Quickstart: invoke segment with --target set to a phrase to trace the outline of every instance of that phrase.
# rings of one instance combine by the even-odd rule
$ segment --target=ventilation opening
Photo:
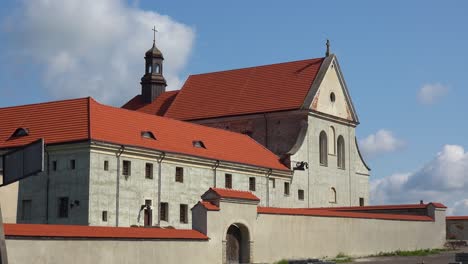
[[[29,132],[27,128],[17,128],[11,136],[11,138],[14,138],[21,137],[29,135]]]
[[[192,143],[194,147],[198,148],[202,148],[206,149],[206,148],[203,142],[198,140],[199,141],[193,141]]]
[[[151,139],[156,140],[156,138],[152,132],[150,131],[142,131],[141,133],[141,137],[148,139]]]

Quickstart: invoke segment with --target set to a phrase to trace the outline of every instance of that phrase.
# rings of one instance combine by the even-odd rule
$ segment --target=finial
[[[328,57],[330,54],[330,43],[329,39],[327,39],[326,44],[327,49],[326,50],[326,54],[324,54]]]
[[[155,27],[155,25],[152,30],[154,32],[153,35],[153,45],[155,45],[155,36],[156,32],[158,32]]]

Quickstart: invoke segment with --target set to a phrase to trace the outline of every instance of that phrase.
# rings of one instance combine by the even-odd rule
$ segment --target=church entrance
[[[244,226],[233,224],[228,229],[226,236],[226,263],[229,264],[250,263],[250,245],[248,229]]]

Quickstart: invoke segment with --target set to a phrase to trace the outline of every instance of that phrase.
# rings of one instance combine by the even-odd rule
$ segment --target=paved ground
[[[397,257],[399,256],[391,257],[377,257],[356,259],[355,262],[359,262],[363,264],[422,264],[420,263],[429,264],[447,264],[455,262],[455,253],[460,252],[468,252],[468,246],[455,251],[444,252],[440,254],[420,257],[416,256],[412,257]]]

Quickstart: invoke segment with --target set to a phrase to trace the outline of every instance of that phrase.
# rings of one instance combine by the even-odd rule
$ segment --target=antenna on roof
[[[329,39],[327,39],[326,44],[326,54],[325,54],[327,58],[330,54],[330,43]]]

